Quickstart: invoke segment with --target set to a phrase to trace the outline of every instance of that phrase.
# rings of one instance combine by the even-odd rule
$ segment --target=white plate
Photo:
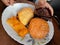
[[[12,6],[11,5],[9,6],[3,11],[2,16],[2,24],[4,28],[8,35],[16,41],[22,44],[27,45],[32,45],[32,41],[28,42],[27,41],[31,39],[29,34],[27,34],[24,38],[23,40],[19,35],[18,37],[18,35],[6,22],[6,20],[12,16],[16,16],[18,11],[22,8],[25,7],[29,7],[33,9],[34,11],[35,7],[35,6],[25,3],[17,3]],[[54,28],[52,22],[48,21],[47,23],[49,24],[49,29],[50,27],[49,34],[48,33],[47,37],[44,38],[46,39],[37,40],[39,41],[35,40],[35,45],[44,45],[51,41],[52,38],[54,34]]]

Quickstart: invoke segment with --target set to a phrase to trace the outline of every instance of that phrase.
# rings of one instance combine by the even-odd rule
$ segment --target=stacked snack
[[[23,37],[28,33],[28,29],[19,21],[17,19],[15,16],[10,17],[12,18],[7,19],[7,24],[9,24],[18,34],[19,35],[22,37]]]
[[[31,36],[35,39],[41,39],[46,37],[49,31],[49,27],[47,22],[45,20],[38,18],[33,18],[30,22],[29,27],[29,31]]]
[[[21,22],[25,25],[27,25],[30,19],[34,16],[33,13],[34,12],[31,8],[27,7],[26,8],[22,8],[18,13],[18,17]]]

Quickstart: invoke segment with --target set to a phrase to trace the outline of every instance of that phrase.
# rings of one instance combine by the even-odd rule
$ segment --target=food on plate
[[[39,8],[35,10],[37,11],[36,12],[37,16],[42,17],[40,16],[51,17],[51,13],[49,9],[47,8]]]
[[[18,13],[18,17],[21,22],[25,25],[27,25],[30,20],[34,15],[33,14],[34,11],[30,8],[28,7],[24,7],[26,8],[22,8]]]
[[[19,35],[22,37],[23,37],[28,33],[28,29],[24,26],[25,25],[20,22],[20,20],[19,22],[15,16],[10,17],[12,18],[8,18],[6,22],[8,22],[6,23],[10,25],[8,26],[11,26],[18,34]]]
[[[48,23],[44,20],[40,18],[34,18],[30,21],[28,29],[32,38],[37,39],[41,39],[46,37],[49,31],[49,27]]]

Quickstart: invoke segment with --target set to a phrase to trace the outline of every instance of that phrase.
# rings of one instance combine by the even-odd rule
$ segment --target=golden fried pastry
[[[10,17],[12,18],[7,19],[7,25],[8,23],[10,27],[11,26],[18,34],[19,35],[22,37],[23,37],[28,33],[28,29],[20,22],[19,22],[15,16]]]
[[[33,14],[33,10],[31,8],[25,7],[27,8],[22,8],[18,13],[18,17],[21,22],[25,25],[27,25],[29,21],[34,15]]]
[[[31,36],[35,39],[40,39],[45,38],[45,37],[48,33],[49,32],[49,28],[48,24],[45,20],[38,18],[33,18],[30,23],[28,28]]]

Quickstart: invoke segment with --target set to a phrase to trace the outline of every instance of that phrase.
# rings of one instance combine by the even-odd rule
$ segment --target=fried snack
[[[38,18],[34,18],[30,21],[29,28],[28,26],[30,34],[32,37],[32,38],[36,39],[40,39],[45,38],[45,35],[46,37],[49,31],[49,27],[48,24],[45,20]]]
[[[22,8],[18,13],[18,17],[21,22],[25,25],[27,25],[30,20],[34,15],[33,14],[33,10],[31,8],[25,7],[27,8]]]
[[[19,35],[22,37],[23,37],[28,33],[28,29],[20,22],[19,22],[15,16],[10,17],[12,18],[7,19],[6,23],[7,21],[7,25],[8,23],[10,27],[11,26],[18,34]]]

